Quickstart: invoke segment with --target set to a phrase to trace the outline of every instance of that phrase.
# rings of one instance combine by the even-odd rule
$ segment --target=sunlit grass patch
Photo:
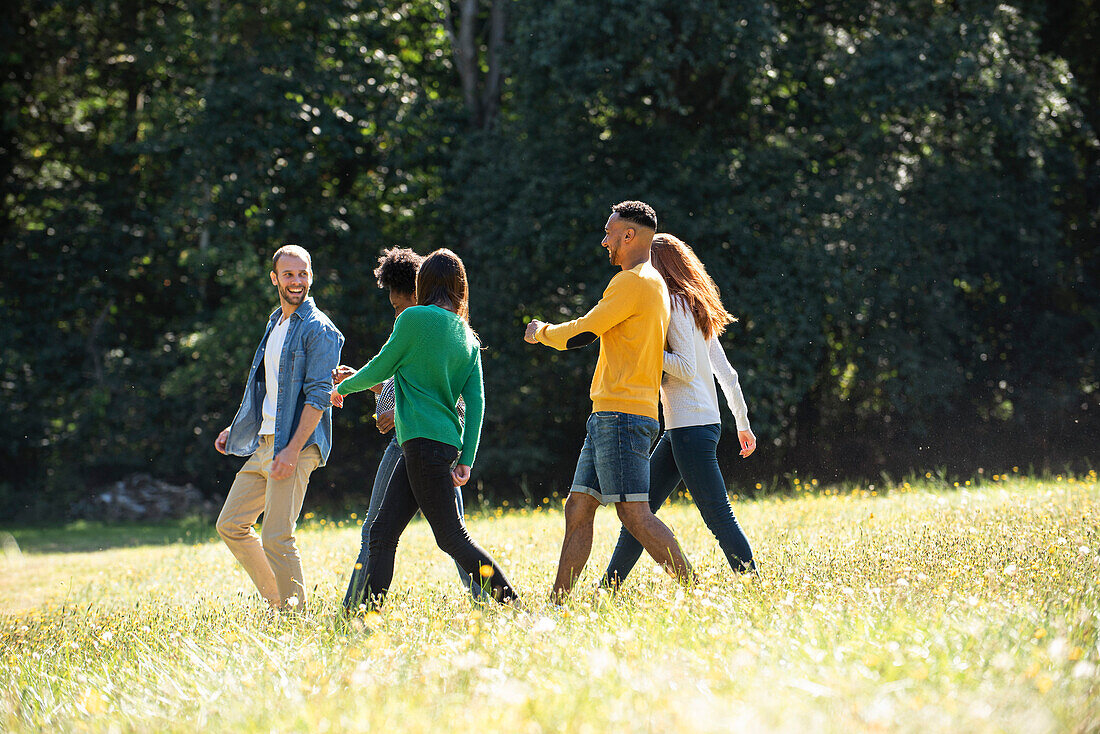
[[[733,576],[693,506],[681,502],[662,509],[703,578],[696,588],[678,588],[645,557],[615,596],[595,588],[619,528],[610,509],[598,513],[592,558],[570,601],[560,608],[546,603],[563,529],[559,502],[538,510],[475,513],[469,522],[472,535],[494,554],[524,598],[519,610],[473,604],[422,520],[413,522],[399,546],[393,591],[384,610],[338,623],[336,610],[358,549],[359,531],[354,521],[305,522],[299,536],[312,597],[307,615],[269,615],[225,547],[210,539],[98,551],[4,553],[0,604],[0,729],[189,730],[197,728],[294,731],[459,729],[659,731],[803,730],[1086,731],[1098,727],[1100,496],[1095,475],[1038,481],[998,475],[958,488],[914,480],[882,487],[819,487],[734,505],[762,567],[758,577]]]

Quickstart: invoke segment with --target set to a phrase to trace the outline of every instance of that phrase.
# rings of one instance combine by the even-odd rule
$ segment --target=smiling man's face
[[[616,266],[621,264],[622,249],[629,230],[631,232],[631,225],[622,219],[617,212],[611,215],[605,225],[605,236],[600,245],[608,250],[609,261],[611,265]]]
[[[275,271],[271,273],[272,284],[276,286],[282,304],[294,308],[300,306],[307,296],[312,282],[313,275],[309,263],[295,255],[287,254],[279,258]]]

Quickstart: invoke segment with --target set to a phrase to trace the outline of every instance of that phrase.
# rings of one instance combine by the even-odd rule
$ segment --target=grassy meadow
[[[558,499],[541,508],[476,514],[468,520],[472,535],[495,555],[525,598],[521,609],[474,606],[460,587],[453,564],[438,551],[423,520],[415,520],[402,540],[391,597],[383,611],[338,625],[335,612],[359,543],[357,522],[305,519],[298,537],[313,598],[307,615],[266,614],[245,575],[206,523],[104,528],[91,525],[0,533],[0,731],[343,731],[791,731],[804,732],[955,731],[1085,732],[1100,730],[1100,489],[1093,474],[1040,480],[998,475],[955,488],[930,480],[893,486],[828,488],[799,483],[779,497],[734,503],[762,569],[756,578],[733,576],[692,504],[680,501],[662,509],[703,579],[695,588],[678,588],[645,557],[615,597],[594,589],[619,529],[612,509],[599,511],[592,559],[571,600],[560,609],[546,603],[564,526]]]

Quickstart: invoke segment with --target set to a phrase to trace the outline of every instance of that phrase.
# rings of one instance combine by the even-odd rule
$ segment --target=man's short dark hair
[[[657,216],[653,208],[644,202],[638,201],[624,201],[617,204],[612,207],[612,212],[619,214],[620,218],[626,221],[639,225],[644,226],[656,231],[657,227]]]
[[[392,248],[383,251],[379,259],[379,265],[374,271],[378,286],[399,293],[409,295],[415,294],[417,273],[423,258],[411,249],[405,248]]]

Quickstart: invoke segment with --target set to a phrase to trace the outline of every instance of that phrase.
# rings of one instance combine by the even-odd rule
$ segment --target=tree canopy
[[[39,516],[109,479],[140,469],[223,492],[234,471],[211,446],[236,409],[251,356],[276,297],[265,276],[271,252],[284,242],[303,244],[314,254],[314,297],[348,337],[343,361],[359,366],[377,351],[392,326],[392,312],[371,273],[383,247],[452,248],[465,259],[471,280],[472,322],[484,341],[487,412],[475,482],[487,499],[537,498],[566,487],[581,440],[596,349],[557,354],[522,342],[525,319],[568,320],[593,305],[612,274],[598,245],[610,204],[640,198],[656,207],[662,226],[696,248],[738,320],[722,338],[743,385],[762,452],[730,475],[736,483],[784,471],[863,476],[980,462],[1056,464],[1093,457],[1100,432],[1098,233],[1100,226],[1100,75],[1093,49],[1100,13],[1093,2],[800,2],[425,0],[391,3],[98,0],[18,1],[3,10],[2,228],[7,276],[0,291],[0,387],[7,417],[0,434],[0,509]],[[310,490],[318,500],[337,501],[368,486],[381,445],[368,406],[338,411],[333,460]]]

